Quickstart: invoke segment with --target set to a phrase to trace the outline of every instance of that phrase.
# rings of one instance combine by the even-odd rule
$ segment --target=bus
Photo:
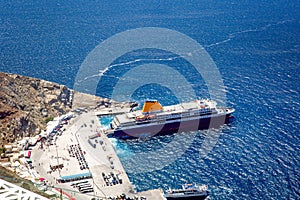
[[[87,185],[83,185],[76,187],[79,189],[89,187],[93,187],[89,184],[85,184]]]
[[[89,181],[83,181],[81,182],[75,183],[74,185],[78,187],[79,186],[85,184],[89,183],[87,182]]]
[[[85,188],[87,189],[78,190],[82,193],[86,193],[95,191],[92,189],[94,188]]]

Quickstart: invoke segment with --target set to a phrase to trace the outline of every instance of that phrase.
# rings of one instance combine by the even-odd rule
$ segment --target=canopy
[[[92,174],[90,173],[83,173],[81,174],[77,174],[66,176],[62,176],[60,179],[60,181],[64,182],[78,180],[89,178],[93,177],[92,176]]]

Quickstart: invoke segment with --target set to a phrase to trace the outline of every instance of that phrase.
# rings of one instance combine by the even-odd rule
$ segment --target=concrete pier
[[[112,113],[125,112],[122,110],[111,112],[105,110],[101,112],[90,111],[86,113],[83,113],[70,120],[69,124],[64,127],[65,129],[60,136],[57,136],[57,138],[53,145],[48,145],[44,144],[42,149],[38,144],[32,151],[32,159],[34,168],[41,177],[45,178],[48,184],[56,187],[61,188],[76,199],[83,199],[100,198],[115,197],[124,193],[129,197],[140,196],[144,196],[148,199],[155,200],[159,200],[164,199],[162,191],[160,189],[148,191],[140,193],[136,193],[110,141],[105,134],[99,133],[101,126],[97,115],[108,113]],[[91,173],[93,178],[63,183],[58,182],[61,178],[86,173]],[[76,183],[86,181],[93,187],[93,192],[82,194],[70,184]],[[58,166],[63,163],[63,167],[60,169],[51,170],[50,166]],[[76,155],[80,151],[79,159],[71,155],[74,150]],[[87,168],[82,166],[88,166]]]

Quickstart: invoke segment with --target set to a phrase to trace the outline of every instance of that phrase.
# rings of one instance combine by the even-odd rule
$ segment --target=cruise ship
[[[164,195],[167,200],[197,200],[206,199],[206,198],[209,194],[207,185],[202,185],[200,186],[196,184],[184,184],[181,189],[169,189],[167,190],[165,195]]]
[[[192,102],[178,104],[164,107],[156,100],[149,100],[145,101],[142,110],[134,111],[122,114],[116,115],[110,125],[111,129],[108,132],[108,136],[121,139],[140,138],[169,134],[177,132],[195,131],[198,130],[219,127],[225,123],[229,123],[234,116],[230,115],[234,112],[234,108],[221,107],[217,107],[217,103],[212,100],[204,99],[202,100],[196,100]]]

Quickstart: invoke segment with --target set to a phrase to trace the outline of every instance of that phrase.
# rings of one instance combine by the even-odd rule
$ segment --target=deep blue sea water
[[[228,126],[223,127],[216,144],[206,157],[200,157],[199,152],[208,132],[202,131],[177,135],[181,142],[179,146],[188,145],[186,151],[173,162],[157,170],[148,172],[134,171],[137,163],[159,164],[160,159],[168,159],[168,149],[162,148],[172,142],[176,136],[158,137],[143,141],[112,141],[131,180],[138,190],[157,188],[177,187],[186,182],[208,183],[211,193],[211,199],[300,199],[300,139],[299,135],[300,125],[299,115],[300,109],[300,5],[298,1],[287,0],[261,1],[255,0],[249,1],[226,0],[214,1],[209,0],[169,1],[150,0],[146,1],[88,1],[0,1],[0,71],[20,74],[44,79],[67,85],[73,88],[77,71],[87,55],[101,42],[117,33],[131,29],[145,27],[161,27],[176,30],[192,38],[204,47],[217,65],[224,82],[228,105],[236,109],[234,122]],[[127,70],[142,64],[155,63],[165,64],[178,70],[187,77],[198,97],[208,97],[207,89],[204,81],[189,70],[189,64],[182,58],[178,58],[170,52],[156,51],[148,49],[130,53],[115,60],[112,67],[98,85],[98,95],[110,97],[113,86]],[[132,99],[140,101],[145,98],[157,98],[165,105],[172,104],[178,101],[169,89],[154,84],[150,84],[139,89],[133,94]],[[162,149],[166,152],[156,157],[138,157],[132,161],[136,154],[147,155]],[[193,140],[191,144],[184,143],[192,136]]]

